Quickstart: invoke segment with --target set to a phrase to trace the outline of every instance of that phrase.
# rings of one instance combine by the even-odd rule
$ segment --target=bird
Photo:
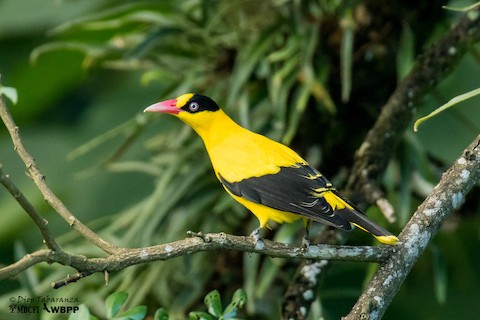
[[[372,235],[380,242],[386,244],[397,244],[398,238],[382,227],[370,221],[358,207],[341,195],[329,180],[294,151],[287,146],[240,126],[223,111],[214,100],[204,95],[193,93],[186,93],[176,98],[155,103],[147,107],[143,112],[157,112],[173,115],[192,127],[202,139],[214,170],[216,176],[228,194],[254,214],[259,222],[259,226],[251,233],[256,243],[260,238],[259,233],[262,228],[269,227],[269,222],[290,223],[303,218],[306,229],[304,243],[308,248],[308,228],[313,220],[349,232],[355,226]]]

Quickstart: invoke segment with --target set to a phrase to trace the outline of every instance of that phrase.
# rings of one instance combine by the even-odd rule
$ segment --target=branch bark
[[[376,273],[351,311],[343,320],[364,319],[380,319],[383,315],[398,291],[402,283],[418,258],[423,252],[430,241],[434,237],[441,225],[450,214],[460,207],[465,197],[472,188],[480,180],[480,134],[457,160],[451,168],[443,174],[442,178],[433,191],[419,207],[399,236],[401,243],[388,259],[382,263]]]
[[[37,226],[41,233],[45,243],[50,250],[57,251],[61,250],[60,246],[56,242],[51,233],[48,227],[48,221],[40,216],[33,206],[10,179],[10,177],[3,172],[3,166],[0,162],[0,182],[10,193],[14,198],[30,216]]]
[[[396,89],[384,106],[376,122],[369,132],[355,155],[354,165],[346,188],[359,193],[365,203],[375,203],[384,196],[378,183],[383,174],[391,156],[406,129],[410,125],[418,103],[432,88],[449,74],[460,59],[473,43],[480,41],[480,7],[476,7],[462,16],[457,24],[443,37],[438,40],[422,55],[418,58],[412,70],[409,74]]]
[[[381,112],[374,125],[370,130],[361,146],[356,152],[354,162],[345,191],[355,197],[357,203],[361,202],[371,204],[375,203],[381,209],[388,221],[394,220],[392,207],[384,197],[379,182],[404,132],[410,124],[415,113],[415,107],[424,96],[453,69],[459,60],[472,44],[480,41],[480,7],[476,7],[462,16],[454,27],[435,43],[422,55],[418,57],[414,66],[410,73],[399,85],[382,108]],[[305,292],[309,290],[314,293],[318,291],[319,280],[306,282],[302,280],[301,269],[305,268],[305,263],[302,263],[296,274],[301,276],[295,278],[289,285],[282,310],[283,318],[304,319],[315,297],[304,299]],[[319,277],[323,275],[322,269],[329,265],[325,264],[317,273]],[[301,313],[297,312],[303,309],[307,312]]]
[[[245,252],[257,253],[278,258],[284,258],[349,261],[370,262],[383,262],[396,248],[392,246],[380,246],[376,247],[360,246],[311,245],[307,250],[286,244],[265,240],[256,243],[251,236],[238,236],[221,233],[197,234],[191,232],[189,238],[164,244],[139,248],[122,248],[104,258],[89,258],[79,255],[72,255],[62,251],[40,250],[26,256],[19,261],[9,266],[0,269],[0,279],[15,276],[32,266],[40,262],[55,263],[75,268],[78,273],[54,284],[55,288],[71,283],[68,279],[76,281],[80,278],[99,272],[115,272],[134,265],[162,260],[167,260],[177,257],[198,252],[218,250],[235,250]]]

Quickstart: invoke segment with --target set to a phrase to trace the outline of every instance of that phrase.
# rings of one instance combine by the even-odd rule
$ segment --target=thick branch
[[[396,249],[392,246],[364,247],[321,245],[311,245],[308,250],[302,250],[301,248],[281,243],[263,240],[255,244],[253,237],[237,236],[221,233],[211,234],[198,235],[174,242],[142,248],[123,248],[104,258],[87,258],[83,256],[73,255],[63,252],[55,252],[51,250],[41,250],[27,256],[10,266],[0,269],[0,279],[17,275],[29,267],[40,262],[57,263],[75,268],[79,273],[70,278],[78,280],[78,276],[84,277],[99,272],[111,272],[118,271],[133,265],[162,260],[166,260],[181,256],[198,252],[224,249],[229,250],[257,253],[279,258],[286,258],[372,262],[382,262]],[[63,280],[58,283],[68,284],[72,281]]]
[[[369,132],[361,147],[356,152],[354,166],[348,182],[347,190],[359,191],[364,201],[368,203],[374,203],[383,196],[377,183],[383,174],[390,158],[403,133],[410,124],[416,108],[419,102],[431,89],[451,72],[458,61],[472,44],[480,41],[480,6],[462,16],[457,25],[436,42],[421,56],[417,60],[415,65],[407,78],[402,81],[383,108],[376,122]]]
[[[444,37],[435,42],[423,55],[418,58],[414,67],[410,73],[397,88],[383,107],[380,115],[366,137],[360,148],[356,151],[354,164],[345,191],[354,194],[358,201],[373,204],[377,204],[389,221],[395,220],[391,206],[383,197],[383,193],[378,184],[394,152],[396,146],[411,122],[417,104],[428,92],[450,72],[472,43],[478,42],[480,38],[480,31],[479,20],[480,8],[478,7],[462,17],[456,26],[446,33]],[[301,271],[304,267],[303,263],[296,273],[301,276],[294,279],[287,290],[286,300],[282,311],[284,318],[304,319],[314,298],[305,299],[305,291],[316,293],[319,280],[307,282],[302,280]],[[320,267],[317,273],[320,277],[324,273]],[[307,311],[301,313],[297,312],[302,309]]]
[[[9,112],[2,98],[0,96],[0,116],[9,132],[16,151],[26,166],[30,176],[38,188],[49,205],[74,229],[81,234],[91,242],[108,253],[112,253],[117,252],[118,248],[104,240],[77,219],[68,209],[63,203],[51,190],[45,182],[45,177],[38,168],[33,158],[27,151],[24,146],[19,134],[19,130]]]
[[[419,207],[409,222],[403,230],[399,237],[401,243],[388,259],[382,264],[348,316],[344,320],[357,319],[380,319],[383,315],[416,261],[445,220],[454,210],[458,209],[466,195],[480,179],[480,134],[443,176],[433,191]]]

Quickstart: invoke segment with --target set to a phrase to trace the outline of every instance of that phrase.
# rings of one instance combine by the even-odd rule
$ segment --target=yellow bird
[[[299,219],[304,219],[306,227],[313,220],[347,231],[352,230],[352,224],[371,234],[382,243],[393,244],[398,243],[398,238],[383,228],[370,221],[357,207],[341,196],[327,179],[289,147],[243,128],[226,115],[212,99],[198,94],[188,93],[177,98],[156,103],[146,108],[144,112],[160,112],[174,115],[192,127],[203,140],[217,178],[232,197],[247,208],[258,218],[260,225],[252,234],[258,242],[259,230],[267,225],[270,220],[279,223],[289,223]]]

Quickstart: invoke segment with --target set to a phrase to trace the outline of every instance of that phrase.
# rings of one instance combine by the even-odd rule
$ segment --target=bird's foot
[[[264,246],[264,244],[261,238],[260,237],[260,227],[252,231],[253,232],[249,235],[254,239],[254,244],[255,248],[260,248]]]
[[[250,237],[252,237],[254,239],[255,243],[259,241],[260,239],[260,228],[257,228],[255,229],[251,232]]]
[[[205,242],[210,242],[211,240],[209,236],[205,234],[204,235],[201,231],[199,232],[187,231],[187,236],[190,237],[196,237],[200,238]]]
[[[305,252],[306,250],[307,252],[310,246],[310,243],[308,235],[305,235],[302,239],[301,250]]]
[[[301,249],[303,252],[308,251],[310,245],[309,236],[309,232],[312,221],[310,220],[305,220],[305,233],[302,239],[302,242]]]

